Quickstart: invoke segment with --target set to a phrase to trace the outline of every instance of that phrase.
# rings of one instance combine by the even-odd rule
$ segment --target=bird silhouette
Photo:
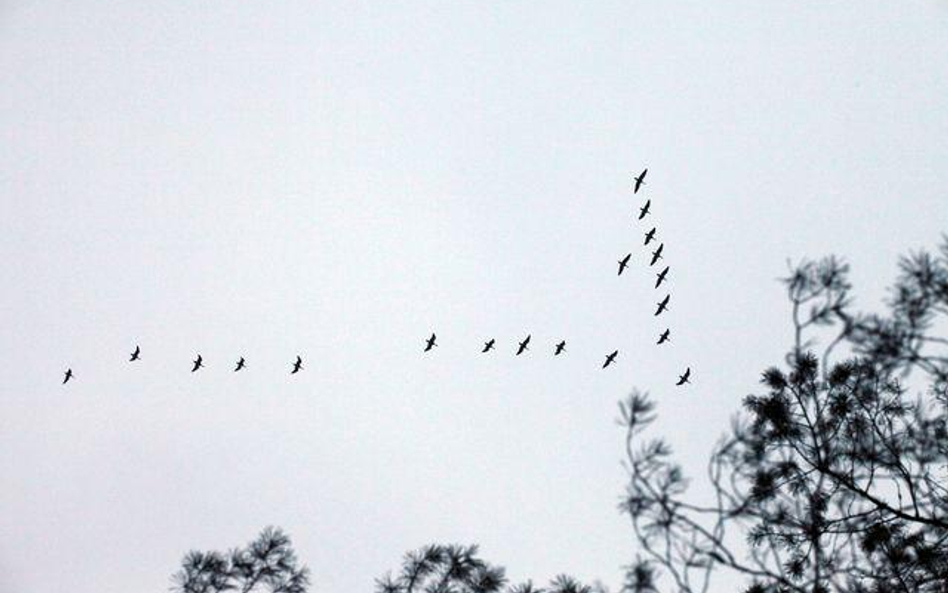
[[[135,361],[139,360],[140,356],[140,347],[136,344],[136,348],[133,353],[132,353],[129,361]]]
[[[436,342],[436,334],[432,332],[432,335],[427,339],[425,349],[424,347],[424,352],[430,351],[433,347],[437,346]]]
[[[642,173],[638,176],[634,178],[635,182],[634,189],[633,193],[637,193],[641,185],[644,185],[644,179],[647,172],[647,168],[642,171]]]
[[[528,344],[530,341],[532,335],[528,335],[523,341],[519,343],[519,346],[516,354],[518,356],[528,349]]]
[[[666,310],[670,299],[670,293],[663,300],[658,303],[658,307],[654,315],[657,316]]]
[[[242,370],[245,366],[245,361],[244,357],[241,357],[237,362],[236,367],[233,372],[236,372]]]
[[[659,339],[657,343],[659,345],[664,343],[668,341],[670,341],[670,331],[671,330],[667,329],[665,331],[660,334]]]
[[[73,376],[73,372],[71,368],[69,368],[65,373],[64,379],[61,384],[66,384]]]
[[[640,212],[637,220],[641,220],[649,213],[651,201],[652,200],[648,199],[644,206],[640,208]]]
[[[683,375],[680,375],[678,380],[676,384],[677,386],[681,386],[687,383],[690,383],[689,379],[691,372],[689,366]]]
[[[620,276],[627,266],[630,260],[632,253],[628,253],[622,260],[618,260],[619,267],[618,272]]]
[[[203,367],[203,361],[202,356],[198,353],[197,359],[193,361],[193,367],[191,373],[195,372],[199,369]]]
[[[657,229],[658,228],[654,227],[651,230],[646,233],[645,238],[644,245],[648,245],[655,237]]]
[[[604,369],[614,362],[616,357],[617,357],[618,351],[619,350],[615,350],[614,352],[608,355],[607,356],[604,363],[602,367]]]
[[[495,338],[494,340],[493,338],[488,341],[484,343],[484,346],[481,353],[485,353],[494,348],[495,342]]]
[[[555,350],[554,355],[557,356],[564,352],[566,343],[564,339],[557,344]]]
[[[296,358],[296,360],[293,364],[293,368],[291,372],[291,374],[295,374],[299,372],[301,370],[302,366],[302,360],[299,354]]]
[[[670,268],[667,265],[661,272],[657,274],[657,279],[655,285],[656,290],[665,280]]]
[[[664,247],[664,243],[661,243],[657,249],[657,250],[652,253],[652,257],[649,265],[651,266],[655,264],[658,260],[662,258],[662,254]]]

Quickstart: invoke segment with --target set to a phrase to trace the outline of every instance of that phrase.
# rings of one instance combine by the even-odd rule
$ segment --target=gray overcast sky
[[[779,362],[791,335],[780,285],[789,258],[837,253],[853,263],[858,305],[876,307],[901,252],[935,245],[948,226],[948,3],[941,0],[482,2],[32,2],[9,0],[0,5],[0,321],[0,591],[91,593],[164,590],[186,549],[242,545],[268,523],[286,527],[323,591],[365,591],[408,550],[432,541],[476,542],[513,577],[545,580],[562,571],[612,584],[635,552],[630,526],[615,510],[624,484],[615,402],[637,385],[661,400],[659,425],[693,476],[764,367]],[[672,310],[658,322],[641,233],[654,223],[666,245]],[[678,391],[671,384],[686,364],[695,369],[694,385]],[[630,177],[647,165],[649,185],[633,199]],[[515,341],[530,332],[535,342],[529,356],[512,357]],[[630,273],[616,278],[616,259],[633,250]],[[632,215],[647,197],[654,205],[646,225]],[[653,342],[668,322],[674,343],[659,350]],[[423,339],[434,329],[441,346],[422,357]],[[618,365],[601,372],[602,356],[619,348]],[[286,374],[297,352],[305,358],[305,373]],[[500,349],[480,357],[480,343],[494,335]],[[554,361],[548,352],[563,337],[569,354]],[[194,376],[187,371],[199,351],[208,367]],[[144,350],[140,365],[125,362],[136,342]],[[240,354],[250,366],[236,377],[229,369]],[[75,383],[59,385],[67,365],[77,373]]]

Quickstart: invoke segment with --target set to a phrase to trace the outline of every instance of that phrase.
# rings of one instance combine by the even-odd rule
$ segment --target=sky
[[[409,550],[434,542],[479,543],[486,559],[506,566],[511,579],[545,581],[562,572],[614,586],[637,551],[630,524],[617,510],[625,482],[616,403],[637,387],[659,402],[653,436],[666,436],[699,490],[706,457],[764,368],[780,363],[793,335],[780,278],[799,259],[837,253],[852,265],[857,307],[878,310],[901,253],[936,246],[948,226],[948,4],[944,0],[460,2],[63,2],[7,0],[0,5],[0,469],[0,591],[87,593],[166,590],[186,550],[242,546],[268,524],[286,529],[321,591],[366,591]],[[641,238],[652,225],[665,245],[668,284],[657,291]],[[632,176],[647,166],[646,187],[632,195]],[[670,311],[655,319],[655,303],[671,293]],[[677,389],[673,382],[689,365],[693,384]],[[529,333],[531,350],[516,358],[515,343]],[[631,251],[631,268],[619,277],[616,261]],[[424,339],[434,330],[440,346],[424,355]],[[646,221],[634,219],[646,198],[653,202]],[[493,336],[499,348],[481,356],[481,343]],[[617,348],[617,363],[603,371],[603,356]],[[654,341],[667,326],[673,341],[659,348]],[[568,352],[554,360],[551,348],[563,338]],[[291,377],[290,364],[300,354],[305,370]],[[139,363],[127,362],[136,343],[143,351]],[[189,373],[198,352],[207,368]],[[240,355],[249,367],[231,372]],[[66,367],[76,378],[61,386]]]

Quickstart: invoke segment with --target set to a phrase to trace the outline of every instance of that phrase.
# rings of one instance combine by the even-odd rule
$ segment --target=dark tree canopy
[[[547,587],[538,587],[529,582],[517,585],[508,584],[504,568],[492,565],[478,558],[478,546],[442,545],[430,545],[405,555],[401,571],[395,575],[390,574],[376,581],[376,593],[602,593],[605,589],[600,585],[584,585],[570,576],[560,575],[553,579]]]
[[[786,280],[796,338],[784,365],[763,371],[761,393],[745,397],[744,410],[709,458],[708,474],[715,491],[712,501],[703,504],[685,500],[686,482],[663,440],[639,443],[639,434],[654,419],[652,402],[636,391],[621,406],[621,419],[626,428],[630,481],[623,507],[647,556],[638,565],[659,568],[675,582],[669,590],[688,592],[708,591],[716,567],[745,574],[749,593],[806,592],[948,592],[948,445],[946,385],[948,381],[948,340],[936,334],[948,317],[948,239],[938,255],[919,253],[902,259],[885,315],[859,315],[850,309],[848,267],[834,258],[799,265]],[[907,382],[926,384],[926,391],[911,396]],[[641,583],[639,591],[654,591],[654,579]],[[820,336],[826,345],[818,355],[814,351]]]
[[[310,581],[308,568],[299,565],[289,537],[279,529],[268,527],[253,541],[244,548],[235,548],[228,553],[191,551],[183,559],[181,568],[173,577],[173,590],[183,593],[216,593],[229,592],[252,593],[262,592],[275,593],[306,593]]]

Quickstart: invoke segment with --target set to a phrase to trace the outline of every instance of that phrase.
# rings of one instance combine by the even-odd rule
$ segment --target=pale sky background
[[[936,245],[948,225],[948,2],[941,0],[478,2],[32,2],[7,0],[0,5],[0,579],[0,592],[164,591],[188,548],[223,549],[248,542],[268,523],[286,528],[322,592],[365,591],[407,551],[430,542],[481,543],[484,558],[506,565],[511,578],[545,581],[561,571],[613,585],[636,551],[629,522],[616,509],[625,482],[615,404],[634,386],[650,391],[661,403],[654,435],[667,435],[690,474],[701,478],[707,453],[765,367],[781,361],[791,335],[782,288],[787,259],[836,253],[853,264],[859,306],[876,308],[903,252]],[[654,224],[666,246],[672,309],[659,321],[641,233]],[[647,165],[647,187],[633,198],[630,178]],[[633,268],[617,279],[615,260],[633,250]],[[515,341],[533,334],[530,355],[514,358]],[[690,364],[694,385],[675,390],[673,380]],[[423,339],[436,330],[441,347],[422,356]],[[645,225],[633,216],[647,197],[654,203]],[[654,340],[667,323],[674,342],[659,349]],[[306,371],[290,378],[288,365],[299,352]],[[602,357],[617,347],[618,365],[602,372]],[[567,339],[568,355],[553,360],[552,345]],[[495,336],[499,350],[483,357],[478,349]],[[136,342],[144,351],[139,364],[126,362]],[[239,355],[248,357],[246,372],[230,372]],[[74,368],[76,381],[60,386],[65,367]],[[188,372],[198,351],[208,368]]]

